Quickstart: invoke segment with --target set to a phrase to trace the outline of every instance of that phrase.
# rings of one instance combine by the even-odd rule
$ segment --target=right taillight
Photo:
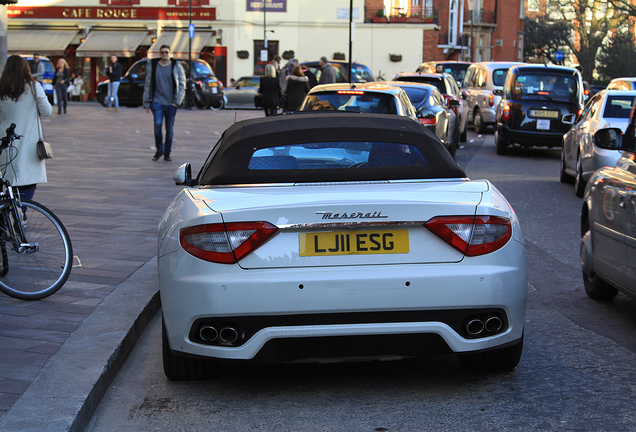
[[[494,106],[494,96],[493,94],[489,94],[488,97],[489,106],[492,107]]]
[[[509,104],[505,104],[503,108],[502,119],[503,122],[509,122],[510,120],[510,116],[511,108]]]
[[[205,261],[227,264],[234,264],[259,247],[273,235],[279,228],[267,222],[241,222],[237,223],[224,223],[205,224],[180,229],[180,243],[184,250],[190,254]]]
[[[434,115],[433,117],[421,117],[420,120],[423,125],[436,125],[437,123],[437,119]]]
[[[441,216],[433,218],[424,224],[424,225],[436,235],[450,245],[467,256],[477,256],[487,254],[496,251],[505,245],[510,239],[512,235],[512,230],[511,221],[506,218],[494,216]]]

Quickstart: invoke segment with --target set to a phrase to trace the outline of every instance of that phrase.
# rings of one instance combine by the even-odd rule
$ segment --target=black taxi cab
[[[501,98],[496,111],[495,140],[497,154],[504,155],[508,146],[516,144],[526,147],[561,147],[564,134],[570,129],[576,117],[583,110],[585,96],[582,78],[578,70],[574,68],[548,65],[521,65],[510,68],[504,86],[503,90],[494,90]]]

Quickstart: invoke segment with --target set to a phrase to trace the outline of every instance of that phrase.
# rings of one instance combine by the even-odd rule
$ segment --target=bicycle
[[[17,156],[17,149],[12,142],[23,137],[15,133],[15,123],[6,130],[6,136],[0,139],[0,152],[14,150],[15,154],[7,158],[7,162],[0,169],[2,176],[0,182],[0,291],[12,297],[23,300],[39,300],[54,294],[65,284],[71,272],[73,256],[71,240],[64,226],[54,213],[41,204],[31,200],[21,198],[19,193],[4,177],[7,168]]]

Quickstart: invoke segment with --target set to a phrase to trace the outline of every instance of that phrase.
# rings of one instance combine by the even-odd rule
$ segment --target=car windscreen
[[[632,109],[634,101],[634,96],[628,96],[610,95],[607,99],[605,106],[603,117],[606,118],[616,118],[629,119]]]
[[[465,77],[466,71],[469,65],[467,64],[442,64],[443,72],[449,73],[458,83],[463,81],[464,77]]]
[[[393,114],[398,114],[395,97],[389,94],[351,90],[331,92],[318,92],[308,95],[302,108],[302,111],[327,111],[331,110],[361,112],[370,113]]]
[[[375,81],[373,76],[371,72],[368,67],[359,65],[352,64],[352,76],[354,82],[371,82]]]
[[[563,101],[567,102],[573,99],[577,99],[578,89],[577,81],[573,76],[552,74],[547,73],[543,74],[539,73],[528,73],[526,74],[519,74],[513,81],[511,91],[510,99],[521,100],[525,100],[530,99]]]
[[[415,87],[406,86],[401,88],[403,88],[409,97],[411,101],[414,106],[418,107],[424,103],[429,96],[430,92],[426,89]]]
[[[493,85],[498,86],[503,86],[505,82],[508,70],[507,68],[505,69],[497,69],[493,71],[492,75]]]

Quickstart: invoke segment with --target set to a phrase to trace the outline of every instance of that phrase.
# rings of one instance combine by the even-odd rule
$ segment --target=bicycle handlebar
[[[0,149],[0,153],[6,148],[16,139],[18,139],[22,137],[16,134],[15,133],[16,124],[12,123],[6,130],[6,136],[1,138]]]

